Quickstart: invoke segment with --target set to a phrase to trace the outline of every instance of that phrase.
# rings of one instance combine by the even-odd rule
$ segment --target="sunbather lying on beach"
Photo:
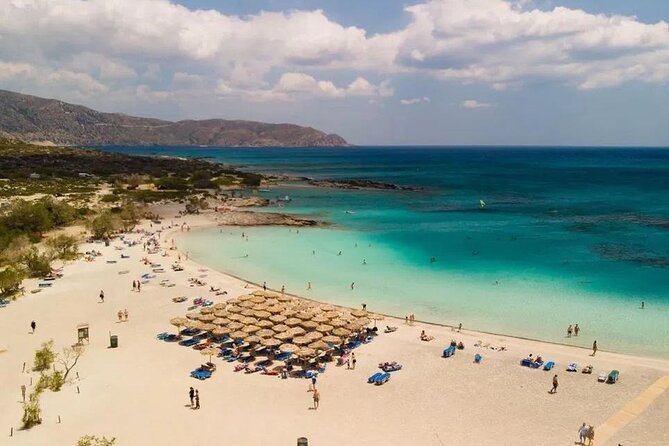
[[[434,339],[434,336],[428,335],[426,334],[424,330],[421,332],[420,339],[423,341],[430,341]]]
[[[385,334],[386,333],[390,333],[395,331],[399,328],[394,326],[393,327],[389,326],[386,326]]]

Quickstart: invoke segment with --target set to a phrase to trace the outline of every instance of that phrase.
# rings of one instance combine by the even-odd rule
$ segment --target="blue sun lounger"
[[[206,370],[196,369],[191,372],[191,377],[202,380],[209,378],[213,375],[212,374],[211,372]]]
[[[543,370],[548,371],[552,369],[555,365],[555,362],[553,361],[549,361],[547,362],[546,362],[543,368]]]
[[[385,383],[390,379],[391,375],[390,373],[386,372],[387,373],[382,373],[381,376],[377,377],[374,382],[375,385],[381,385]]]
[[[456,347],[454,346],[450,346],[443,350],[443,352],[442,357],[446,358],[450,357],[454,355],[456,351]]]
[[[475,354],[474,358],[474,362],[478,364],[481,362],[482,358],[482,357],[479,353]]]
[[[191,347],[198,344],[199,342],[199,340],[195,339],[187,339],[189,340],[184,340],[180,342],[179,341],[179,345],[187,347]]]
[[[375,373],[368,378],[368,383],[373,383],[385,373],[381,372],[378,372],[376,373]]]

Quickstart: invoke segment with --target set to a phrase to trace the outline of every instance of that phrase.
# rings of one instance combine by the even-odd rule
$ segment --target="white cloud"
[[[421,103],[429,103],[431,98],[427,97],[417,97],[419,98],[401,99],[400,102],[403,105],[413,105]]]
[[[520,86],[535,79],[554,81],[584,90],[616,86],[633,80],[660,84],[669,81],[669,25],[664,22],[649,24],[632,17],[588,13],[582,10],[559,7],[548,10],[534,9],[533,2],[504,0],[429,0],[406,7],[410,23],[396,31],[371,35],[364,29],[335,22],[320,11],[261,12],[241,17],[210,10],[194,10],[167,0],[8,0],[0,1],[0,78],[7,84],[27,91],[36,86],[61,94],[63,88],[74,88],[79,96],[113,95],[143,92],[134,96],[147,100],[166,95],[165,84],[184,92],[215,93],[221,97],[234,96],[263,101],[313,97],[337,98],[393,96],[389,80],[374,84],[367,80],[371,77],[389,79],[393,76],[427,76],[446,81],[485,83],[498,90]],[[347,77],[355,81],[341,86],[320,77]]]
[[[492,104],[484,102],[480,102],[476,100],[470,99],[462,102],[461,105],[463,108],[472,109],[485,108],[489,108],[493,105]]]

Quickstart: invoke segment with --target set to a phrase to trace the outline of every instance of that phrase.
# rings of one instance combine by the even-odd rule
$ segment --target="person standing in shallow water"
[[[579,334],[580,329],[578,324],[575,324],[574,329],[574,336],[578,336]]]
[[[567,336],[569,339],[572,335],[572,325],[569,325],[567,331]]]

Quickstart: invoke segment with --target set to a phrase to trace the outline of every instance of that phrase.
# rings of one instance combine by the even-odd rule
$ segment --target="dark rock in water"
[[[616,244],[599,244],[592,246],[592,250],[607,259],[617,261],[623,261],[633,263],[644,266],[659,268],[669,268],[669,258],[659,255],[655,253],[645,252],[641,249],[635,249],[629,246]]]
[[[320,187],[324,187],[342,189],[363,189],[386,190],[417,191],[424,190],[419,187],[399,185],[391,183],[380,182],[371,180],[358,179],[346,180],[316,180],[308,178],[300,178],[300,180],[305,181],[311,185]]]

